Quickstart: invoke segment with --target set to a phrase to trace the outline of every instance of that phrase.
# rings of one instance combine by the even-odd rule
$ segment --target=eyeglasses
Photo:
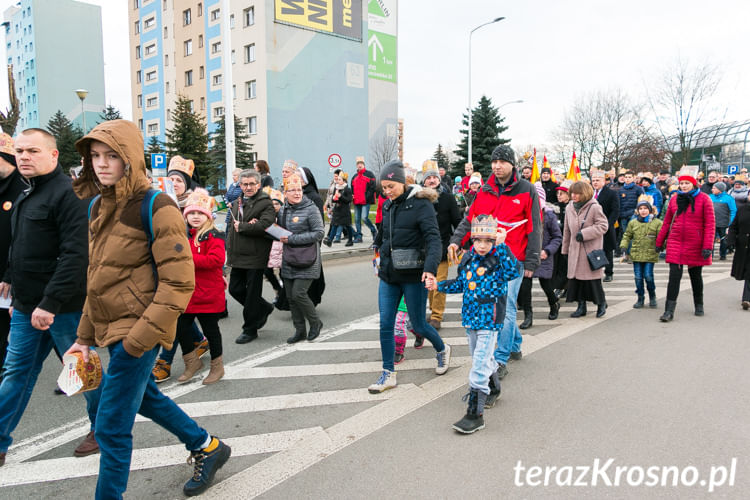
[[[256,182],[253,182],[249,183],[241,183],[240,186],[243,187],[251,187],[256,186],[259,184]]]

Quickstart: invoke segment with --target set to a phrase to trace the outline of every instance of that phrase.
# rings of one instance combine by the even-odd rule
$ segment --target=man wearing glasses
[[[253,170],[243,170],[240,175],[239,183],[242,190],[242,197],[230,208],[231,222],[227,227],[227,245],[228,263],[231,267],[229,294],[243,306],[243,317],[244,321],[242,334],[236,339],[236,343],[241,344],[250,342],[258,337],[258,330],[264,326],[273,309],[273,305],[264,300],[261,294],[263,274],[267,266],[272,240],[266,237],[265,229],[274,223],[276,214],[270,197],[260,190],[261,175]]]

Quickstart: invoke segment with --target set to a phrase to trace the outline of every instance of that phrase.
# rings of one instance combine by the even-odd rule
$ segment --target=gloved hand
[[[711,256],[712,252],[713,251],[709,249],[705,249],[703,250],[702,251],[702,255],[703,259],[707,259]]]
[[[664,247],[659,246],[655,248],[656,252],[658,253],[662,253],[664,251]]]
[[[582,232],[579,231],[576,235],[575,238],[577,242],[583,242],[584,240]]]

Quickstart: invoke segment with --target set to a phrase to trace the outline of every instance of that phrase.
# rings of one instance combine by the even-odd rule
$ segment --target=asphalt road
[[[457,435],[450,426],[463,415],[469,356],[460,322],[460,302],[450,299],[442,333],[455,348],[451,371],[441,377],[434,377],[434,350],[406,348],[406,361],[398,367],[399,387],[376,397],[363,390],[379,373],[376,290],[377,282],[368,258],[333,260],[326,264],[327,291],[320,309],[325,328],[321,340],[289,347],[282,344],[291,331],[289,313],[274,312],[258,341],[240,347],[232,341],[239,332],[239,308],[230,302],[230,317],[221,323],[228,366],[226,380],[207,388],[195,383],[179,386],[170,381],[163,388],[209,431],[229,440],[235,452],[206,498],[368,498],[394,495],[417,498],[608,498],[700,498],[708,495],[709,479],[718,483],[725,465],[728,478],[711,495],[720,498],[744,498],[748,484],[748,421],[750,406],[742,391],[749,378],[745,369],[749,313],[739,310],[740,283],[728,278],[728,264],[720,263],[706,270],[706,317],[693,317],[687,279],[673,324],[659,323],[666,280],[666,266],[656,267],[660,309],[632,310],[633,288],[630,267],[617,264],[616,281],[605,285],[610,309],[603,319],[568,319],[572,306],[563,307],[559,321],[548,322],[540,289],[535,285],[535,326],[525,334],[523,360],[511,364],[499,405],[485,413],[487,428],[471,436]],[[98,457],[72,458],[76,442],[86,433],[82,398],[52,395],[59,364],[49,358],[0,475],[0,498],[77,498],[94,490]],[[127,497],[181,498],[181,486],[190,473],[185,449],[173,437],[145,420],[134,427],[136,449]],[[699,475],[694,486],[644,486],[648,479],[637,482],[642,468],[676,466],[689,484],[693,466]],[[615,461],[605,472],[614,482],[616,466],[627,466],[617,486],[608,486],[600,475],[597,486],[565,486],[567,473],[576,472],[571,479],[592,483],[592,474],[580,479],[576,467],[603,465],[611,458]],[[547,472],[549,486],[531,486]]]

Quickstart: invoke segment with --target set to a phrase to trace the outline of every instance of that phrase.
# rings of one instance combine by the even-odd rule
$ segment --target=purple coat
[[[534,272],[533,277],[548,279],[552,278],[554,267],[554,256],[560,248],[562,241],[562,234],[555,213],[545,206],[543,214],[543,232],[542,249],[547,253],[548,257],[540,261],[540,265]]]

